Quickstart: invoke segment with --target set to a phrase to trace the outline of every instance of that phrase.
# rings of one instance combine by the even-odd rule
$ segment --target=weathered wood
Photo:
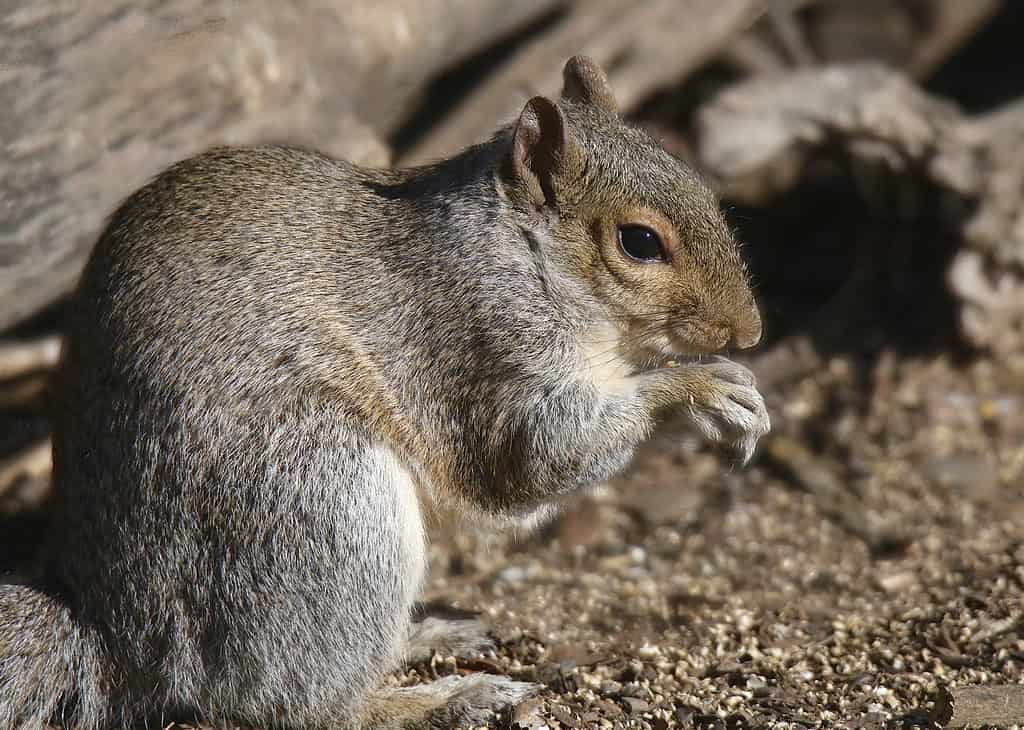
[[[700,160],[706,171],[719,178],[731,196],[759,203],[796,182],[781,173],[797,169],[802,158],[834,136],[846,141],[858,157],[884,160],[898,170],[913,164],[927,165],[936,144],[957,144],[937,130],[951,129],[962,119],[955,107],[925,94],[903,75],[873,63],[798,71],[775,77],[755,79],[728,88],[699,111]],[[973,184],[958,171],[949,181],[966,190]]]
[[[59,357],[61,345],[60,338],[56,336],[47,336],[36,340],[21,342],[0,342],[0,381],[16,378],[35,372],[49,370],[55,366]]]
[[[390,153],[375,133],[397,123],[408,104],[439,69],[558,4],[558,0],[319,0],[302,4],[262,0],[139,0],[96,3],[16,1],[0,10],[0,132],[4,160],[0,168],[0,330],[6,329],[68,292],[104,219],[124,196],[171,162],[216,144],[288,141],[371,164],[386,164]]]
[[[995,15],[1003,4],[1003,0],[976,0],[966,3],[961,0],[933,0],[931,4],[931,26],[926,34],[916,46],[908,60],[905,71],[914,78],[923,79],[933,72]]]
[[[765,20],[739,37],[723,51],[721,59],[746,74],[778,73],[788,69],[855,62],[869,58],[883,63],[916,79],[925,79],[945,62],[1000,10],[1005,0],[977,0],[973,2],[958,0],[921,0],[911,3],[900,0],[875,0],[854,3],[818,2],[813,14],[799,13],[814,0],[769,0],[770,11]]]
[[[813,15],[802,19],[807,42],[814,49],[818,64],[847,64],[870,59],[901,71],[916,79],[925,78],[945,61],[988,20],[999,10],[1004,0],[912,0],[861,0],[857,2],[822,2]]]
[[[561,70],[565,59],[580,52],[591,56],[606,69],[620,108],[628,111],[657,89],[683,79],[765,12],[766,0],[647,0],[641,3],[629,0],[596,0],[576,5],[573,11],[558,24],[524,44],[498,70],[405,156],[410,162],[444,156],[515,117],[528,97],[537,94],[557,95],[561,87]]]
[[[50,438],[45,438],[12,458],[0,463],[0,497],[22,481],[27,480],[38,480],[48,479],[52,469],[52,448]]]

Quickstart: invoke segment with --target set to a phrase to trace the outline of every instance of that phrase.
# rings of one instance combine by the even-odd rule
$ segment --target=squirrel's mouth
[[[676,368],[699,364],[706,361],[720,356],[703,352],[702,354],[678,354],[665,359],[659,364],[658,368]]]
[[[683,352],[672,349],[661,349],[657,350],[650,350],[641,363],[640,371],[648,371],[678,367],[699,363],[709,356],[705,353],[689,352]]]
[[[638,371],[656,370],[668,367],[676,367],[697,364],[719,353],[714,352],[702,347],[677,331],[666,328],[648,335],[643,342],[635,342],[632,351],[632,359]]]

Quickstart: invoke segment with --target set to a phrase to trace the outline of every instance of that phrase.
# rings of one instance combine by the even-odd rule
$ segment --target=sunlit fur
[[[749,371],[725,360],[661,368],[668,355],[756,341],[760,328],[739,256],[712,195],[692,172],[615,115],[605,76],[586,59],[573,59],[566,71],[571,101],[531,101],[517,124],[450,160],[408,171],[366,170],[313,153],[278,147],[216,150],[177,164],[128,199],[112,217],[89,262],[71,311],[63,363],[55,386],[54,477],[57,509],[42,572],[29,586],[0,585],[0,728],[38,728],[55,713],[74,730],[89,730],[190,716],[270,728],[449,727],[483,722],[491,710],[525,696],[529,686],[483,673],[400,690],[379,684],[406,652],[413,604],[425,567],[423,520],[444,512],[480,526],[536,522],[577,490],[600,483],[622,468],[663,410],[683,411],[707,437],[734,444],[745,460],[769,422]],[[618,253],[609,231],[640,216],[672,245],[669,265],[632,264]]]

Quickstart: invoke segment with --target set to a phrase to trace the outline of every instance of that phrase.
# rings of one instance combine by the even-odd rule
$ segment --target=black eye
[[[666,260],[664,250],[660,237],[654,231],[647,227],[639,225],[623,225],[618,228],[619,243],[622,250],[628,257],[637,261],[648,263]]]

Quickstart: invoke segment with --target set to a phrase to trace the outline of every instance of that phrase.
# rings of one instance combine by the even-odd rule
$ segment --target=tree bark
[[[302,3],[273,0],[121,0],[100,3],[18,0],[0,11],[0,136],[4,159],[0,169],[0,330],[8,328],[50,304],[72,288],[93,241],[117,202],[167,165],[213,145],[287,141],[369,164],[387,164],[390,153],[378,135],[397,125],[410,102],[439,70],[559,4],[558,0],[317,0]]]
[[[554,95],[560,93],[562,68],[567,57],[582,53],[592,56],[607,72],[621,110],[630,110],[655,90],[681,80],[723,48],[727,41],[749,26],[768,8],[763,0],[677,0],[594,0],[582,3],[564,20],[525,44],[500,69],[405,156],[412,162],[449,155],[468,140],[478,139],[499,124],[513,120],[528,97],[537,94]]]

